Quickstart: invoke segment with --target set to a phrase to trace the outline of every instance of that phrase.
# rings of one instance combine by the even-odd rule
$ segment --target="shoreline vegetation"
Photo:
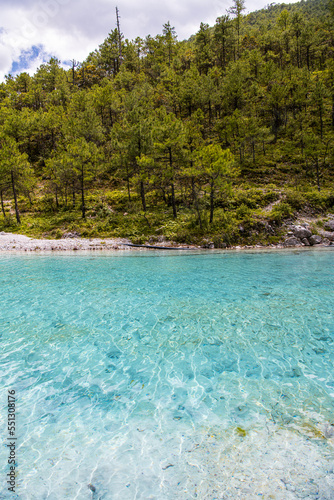
[[[146,243],[133,245],[129,239],[125,238],[81,238],[78,234],[72,233],[67,233],[62,239],[45,239],[31,238],[25,235],[2,232],[0,232],[0,254],[8,252],[13,253],[32,252],[36,253],[53,252],[107,251],[124,250],[132,251],[153,250],[167,250],[187,250],[191,251],[196,250],[260,250],[315,248],[322,248],[326,247],[334,249],[334,219],[325,227],[329,230],[323,230],[319,232],[323,235],[317,234],[312,234],[309,224],[305,223],[302,225],[292,225],[288,226],[289,230],[283,239],[279,242],[275,244],[265,244],[259,243],[252,245],[238,245],[222,246],[216,247],[213,241],[207,240],[203,245],[195,245],[181,244],[174,241],[169,241],[164,239],[157,243],[152,244],[152,240],[149,239]]]
[[[333,241],[334,195],[334,0],[308,0],[292,4],[270,4],[266,8],[246,15],[245,0],[233,0],[226,14],[218,17],[214,26],[201,23],[199,31],[187,40],[179,41],[174,27],[168,22],[163,25],[162,34],[129,41],[116,28],[87,59],[66,71],[55,57],[40,66],[33,76],[24,72],[16,76],[8,75],[0,88],[0,231],[55,241],[51,246],[58,248],[71,233],[81,240],[124,238],[130,243],[164,246],[164,242],[203,248],[226,248],[264,246],[331,245]],[[306,224],[304,232],[293,228]]]

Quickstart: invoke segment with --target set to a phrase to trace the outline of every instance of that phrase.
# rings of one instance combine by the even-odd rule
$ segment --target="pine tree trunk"
[[[82,218],[85,219],[85,214],[86,210],[85,205],[84,188],[84,166],[82,166],[81,177],[81,186],[82,204]]]
[[[131,198],[130,185],[130,179],[131,178],[127,177],[127,186],[128,196],[129,202],[131,202]]]
[[[172,181],[171,186],[172,200],[173,216],[175,218],[177,218],[176,204],[175,201],[175,193],[174,184]]]
[[[319,164],[318,157],[316,160],[316,170],[317,182],[317,186],[319,193],[321,189],[320,186],[320,179]]]
[[[128,164],[126,164],[127,181],[127,186],[128,196],[129,202],[131,202],[131,198],[130,185],[130,175],[129,171]]]
[[[59,208],[58,193],[58,188],[56,184],[55,189],[55,196],[56,206],[58,210]]]
[[[4,218],[6,218],[6,215],[4,206],[3,193],[2,189],[0,193],[1,197],[1,205]]]
[[[223,70],[225,70],[226,65],[226,61],[225,44],[225,38],[223,38],[222,54],[223,64]]]
[[[210,225],[213,221],[214,205],[214,184],[212,180],[211,184],[210,199]]]
[[[140,183],[140,191],[142,203],[144,213],[145,211],[146,213],[146,204],[145,193],[144,184],[142,180]]]
[[[163,187],[159,188],[161,189],[163,200],[167,207],[169,206],[167,196],[166,198],[166,193]]]
[[[199,207],[197,195],[195,189],[195,184],[194,177],[192,177],[192,191],[195,207],[198,217],[200,228],[201,229],[203,228],[201,216]]]
[[[174,181],[173,164],[172,151],[171,147],[168,148],[169,154],[169,162],[170,168],[172,175],[171,189],[172,199],[173,217],[176,218],[177,218],[176,204],[175,201],[175,194]]]
[[[15,207],[16,219],[19,225],[21,223],[17,200],[17,196],[16,191],[14,177],[14,173],[15,172],[11,171],[11,175],[12,185],[14,200]]]
[[[237,56],[239,60],[240,54],[240,46],[239,48],[240,42],[240,22],[238,18],[237,23]]]

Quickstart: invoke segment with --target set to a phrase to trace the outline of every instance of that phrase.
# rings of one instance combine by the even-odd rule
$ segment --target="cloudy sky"
[[[14,75],[22,71],[27,71],[32,74],[42,63],[49,60],[53,56],[61,60],[64,65],[73,58],[81,62],[101,43],[111,30],[116,27],[115,7],[118,6],[121,18],[121,30],[126,38],[133,39],[139,36],[144,37],[148,34],[154,36],[162,32],[162,25],[168,21],[175,27],[179,41],[197,32],[201,21],[213,25],[217,17],[223,14],[232,4],[232,0],[169,0],[165,2],[154,0],[83,0],[0,0],[1,11],[0,26],[0,82],[10,73]],[[259,9],[270,3],[270,0],[246,0],[247,12]],[[285,0],[286,3],[294,0]]]

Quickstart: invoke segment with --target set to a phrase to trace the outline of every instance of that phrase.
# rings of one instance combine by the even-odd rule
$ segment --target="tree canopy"
[[[71,70],[64,70],[56,58],[42,65],[32,77],[26,73],[8,77],[0,86],[0,186],[3,218],[9,225],[10,213],[20,222],[20,204],[24,213],[43,214],[75,210],[87,221],[96,218],[100,206],[107,207],[108,220],[102,228],[106,232],[114,227],[111,214],[127,212],[136,221],[142,212],[150,229],[155,211],[160,210],[166,218],[186,221],[189,227],[203,232],[228,225],[228,213],[239,206],[235,194],[243,189],[261,189],[264,197],[272,184],[272,193],[282,192],[286,186],[308,190],[314,188],[319,192],[332,189],[333,179],[334,101],[334,29],[333,2],[309,0],[294,4],[270,4],[264,9],[246,15],[245,0],[233,0],[226,13],[218,17],[214,26],[201,23],[198,32],[188,40],[178,41],[176,30],[168,20],[163,26],[161,35],[125,40],[115,28],[84,62],[73,61]],[[128,225],[129,236],[136,231]]]

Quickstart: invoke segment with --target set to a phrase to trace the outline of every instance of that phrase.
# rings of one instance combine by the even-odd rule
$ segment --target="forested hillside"
[[[324,0],[312,0],[286,5],[270,5],[265,9],[246,15],[243,0],[233,0],[230,9],[211,27],[205,24],[187,41],[178,41],[176,32],[168,21],[163,27],[161,35],[128,41],[115,29],[86,60],[66,72],[55,58],[41,66],[33,77],[24,72],[15,77],[9,76],[0,86],[0,185],[1,203],[0,230],[60,238],[64,232],[76,230],[83,236],[124,236],[137,242],[164,237],[181,242],[198,242],[209,237],[218,246],[240,242],[277,242],[281,222],[298,213],[316,214],[334,211],[334,149],[334,8]]]

